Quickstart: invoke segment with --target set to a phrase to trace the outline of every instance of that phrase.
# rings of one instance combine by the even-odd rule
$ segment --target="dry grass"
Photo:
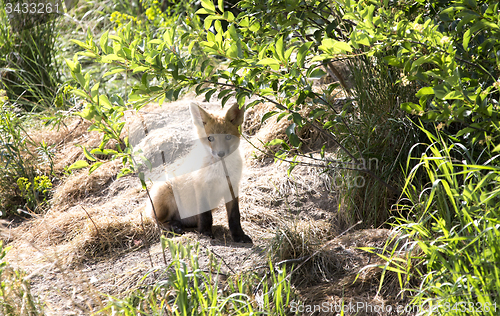
[[[54,174],[63,174],[64,168],[76,161],[84,158],[81,148],[77,147],[76,144],[80,144],[87,147],[93,147],[98,146],[102,137],[96,132],[86,132],[91,124],[89,122],[78,119],[70,118],[66,123],[58,129],[45,127],[28,131],[30,138],[30,144],[29,149],[33,152],[43,141],[51,148],[54,153]],[[40,165],[41,171],[47,174],[50,174],[50,165],[46,163]]]
[[[399,297],[399,286],[396,272],[386,271],[383,284],[379,292],[382,270],[376,265],[384,265],[385,261],[372,254],[357,249],[358,246],[369,247],[382,247],[387,239],[392,235],[392,231],[384,229],[368,229],[350,232],[341,237],[332,240],[329,245],[316,254],[321,259],[328,258],[328,262],[316,260],[316,267],[309,265],[312,271],[326,270],[330,264],[333,272],[330,279],[325,278],[317,280],[309,286],[301,286],[297,288],[305,304],[312,305],[320,305],[326,302],[338,306],[346,306],[350,303],[355,306],[361,303],[365,306],[404,305],[409,299]],[[394,315],[384,312],[378,313],[372,310],[360,308],[355,315]],[[314,275],[305,268],[298,280],[306,280]],[[331,315],[328,313],[306,313],[303,315]]]
[[[115,181],[116,175],[122,166],[120,160],[106,162],[90,175],[87,170],[79,170],[57,182],[51,202],[51,209],[44,215],[23,223],[9,233],[19,244],[28,242],[47,254],[57,251],[57,260],[67,264],[74,264],[115,252],[129,251],[143,246],[159,236],[156,226],[145,218],[141,220],[140,207],[131,212],[130,205],[138,206],[135,199],[145,197],[134,177],[125,177]],[[44,141],[50,146],[54,146],[56,153],[54,160],[56,173],[60,173],[76,160],[83,159],[82,149],[74,145],[80,144],[89,148],[97,147],[100,143],[102,136],[95,132],[88,132],[89,123],[77,119],[59,130],[41,129],[31,133],[32,142],[37,143]],[[113,147],[110,142],[106,147]]]
[[[159,235],[156,225],[146,218],[141,219],[140,208],[124,217],[104,208],[84,207],[80,205],[71,208],[64,212],[54,210],[38,220],[28,222],[13,230],[13,234],[21,240],[25,240],[43,250],[48,250],[52,246],[56,246],[59,260],[66,264],[79,263],[89,259],[97,259],[108,254],[137,249],[157,239]]]
[[[61,183],[61,185],[56,188],[51,203],[54,207],[69,206],[84,200],[90,196],[94,196],[100,194],[112,181],[122,166],[121,161],[117,160],[113,161],[109,161],[102,165],[91,174],[89,174],[87,170],[76,171]]]

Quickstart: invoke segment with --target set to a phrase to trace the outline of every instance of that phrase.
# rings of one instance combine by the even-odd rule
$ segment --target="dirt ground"
[[[136,176],[128,176],[117,179],[116,174],[120,167],[120,161],[108,161],[91,175],[85,170],[79,170],[61,180],[55,188],[50,211],[26,221],[3,221],[2,239],[13,247],[6,258],[11,264],[26,271],[32,285],[32,292],[44,302],[47,315],[87,315],[103,306],[103,295],[122,296],[142,283],[152,282],[152,276],[142,280],[146,273],[166,267],[154,223],[140,215],[146,206],[147,196]],[[305,304],[332,304],[364,302],[365,306],[378,306],[400,303],[396,298],[398,287],[395,278],[388,277],[387,285],[377,294],[381,270],[370,266],[381,261],[357,247],[382,247],[392,232],[386,229],[348,230],[337,225],[337,197],[320,171],[305,167],[297,167],[289,178],[286,171],[289,165],[276,163],[258,149],[264,149],[257,139],[267,141],[284,134],[286,119],[277,124],[271,118],[264,126],[259,123],[267,105],[248,111],[243,132],[252,143],[242,142],[246,163],[240,190],[241,221],[244,231],[253,239],[253,245],[233,243],[228,229],[225,210],[221,207],[214,214],[214,240],[191,231],[173,239],[187,243],[200,243],[200,262],[207,261],[205,249],[209,249],[221,259],[223,273],[250,271],[257,266],[266,265],[270,246],[280,233],[291,229],[298,232],[315,232],[317,240],[323,240],[321,251],[311,260],[312,270],[316,275],[308,282],[296,282],[297,290]],[[148,105],[136,115],[130,115],[127,125],[131,141],[143,149],[143,154],[158,166],[158,152],[163,150],[169,163],[188,152],[190,121],[187,105],[194,97],[190,96],[179,102],[162,105]],[[37,137],[50,137],[58,146],[57,164],[63,166],[83,158],[80,148],[73,146],[78,143],[96,147],[100,141],[99,135],[87,132],[85,123],[76,121],[68,123],[69,128],[60,132],[46,131]],[[347,310],[346,315],[397,315],[393,312],[365,309],[354,312]],[[305,308],[303,315],[336,315],[331,311],[309,311]],[[310,143],[321,142],[317,135],[306,133],[300,137],[310,137]],[[214,105],[204,104],[200,98],[196,100],[210,109],[214,109]],[[315,271],[319,267],[329,267],[330,271]],[[166,261],[171,260],[166,250]],[[357,280],[356,275],[364,268]]]

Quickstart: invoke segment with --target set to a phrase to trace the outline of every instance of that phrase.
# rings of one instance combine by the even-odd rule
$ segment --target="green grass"
[[[335,134],[341,139],[341,144],[349,150],[361,163],[352,168],[357,169],[369,168],[372,173],[395,189],[390,189],[373,176],[358,170],[336,170],[334,176],[338,184],[338,191],[341,197],[340,218],[348,228],[360,220],[364,222],[359,227],[378,227],[386,222],[391,216],[391,207],[397,200],[404,182],[404,175],[402,168],[408,156],[409,150],[413,144],[417,142],[421,134],[404,112],[400,108],[400,104],[414,99],[417,89],[415,83],[403,82],[405,81],[400,69],[387,65],[381,58],[361,56],[351,61],[350,68],[354,78],[353,87],[353,102],[345,104],[343,111],[346,125],[337,124]],[[339,150],[339,158],[352,163],[351,157]]]
[[[60,82],[60,61],[56,57],[56,42],[59,24],[57,19],[41,24],[35,24],[32,28],[15,30],[11,27],[2,3],[0,11],[0,56],[1,88],[7,91],[10,100],[16,101],[17,106],[28,112],[38,112],[53,106]]]
[[[262,274],[255,272],[227,275],[221,272],[221,264],[211,252],[207,251],[210,260],[207,267],[200,266],[199,259],[199,244],[193,245],[184,245],[162,237],[161,241],[164,252],[167,247],[172,255],[172,261],[167,268],[154,272],[161,274],[153,285],[144,285],[126,297],[121,299],[109,297],[109,303],[101,312],[123,315],[222,315],[289,315],[289,307],[292,300],[296,301],[293,289],[290,283],[289,273],[285,266],[278,268],[269,263],[269,272]]]
[[[399,207],[406,216],[400,219],[397,228],[403,233],[399,243],[408,239],[408,249],[414,249],[405,260],[396,258],[396,251],[387,256],[389,270],[397,272],[402,280],[414,277],[421,281],[414,287],[407,283],[401,282],[403,290],[408,290],[413,297],[412,304],[423,306],[422,315],[498,315],[500,298],[500,231],[500,169],[497,163],[498,156],[482,161],[478,159],[474,160],[469,150],[461,144],[453,142],[424,130],[431,143],[426,145],[424,155],[418,159],[418,164],[409,170],[404,191],[412,203]],[[416,187],[414,177],[422,169],[429,178],[428,184],[422,187]],[[483,157],[492,157],[485,149]],[[455,159],[458,155],[462,160]]]

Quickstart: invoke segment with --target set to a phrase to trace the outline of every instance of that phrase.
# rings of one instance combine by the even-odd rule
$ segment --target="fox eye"
[[[214,137],[213,136],[209,136],[208,138],[209,142],[210,142],[214,141]]]
[[[232,136],[233,135],[226,135],[225,138],[227,140],[231,140]]]

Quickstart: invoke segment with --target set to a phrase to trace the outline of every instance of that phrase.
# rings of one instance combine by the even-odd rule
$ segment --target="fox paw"
[[[234,242],[243,243],[253,243],[251,238],[247,235],[244,234],[242,235],[233,236],[233,240]]]
[[[175,234],[180,235],[184,234],[184,230],[181,224],[177,222],[173,222],[166,225],[165,224],[165,228],[171,235],[172,233]]]
[[[208,237],[212,239],[214,238],[214,236],[212,232],[213,231],[201,231],[200,234],[201,234]]]
[[[186,232],[181,228],[177,227],[169,227],[169,228],[164,230],[164,233],[166,237],[171,238],[177,236],[182,235]]]

